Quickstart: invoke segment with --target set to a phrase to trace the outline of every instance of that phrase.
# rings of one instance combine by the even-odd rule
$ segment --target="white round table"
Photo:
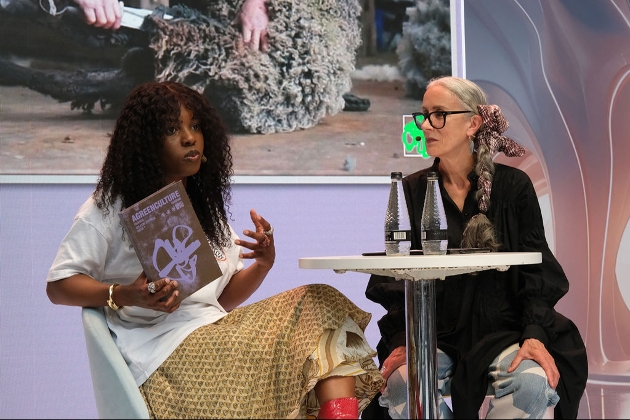
[[[407,334],[408,407],[410,419],[431,419],[438,418],[437,399],[437,349],[435,311],[435,280],[442,280],[447,276],[493,269],[504,271],[513,265],[537,264],[543,260],[540,252],[484,252],[462,254],[402,256],[343,256],[299,258],[299,267],[305,269],[331,269],[338,273],[350,271],[394,277],[405,282],[405,295]]]

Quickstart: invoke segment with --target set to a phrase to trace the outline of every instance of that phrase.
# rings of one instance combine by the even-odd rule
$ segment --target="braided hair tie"
[[[510,127],[500,108],[496,105],[478,105],[477,107],[479,114],[482,118],[483,124],[482,128],[477,132],[476,137],[478,145],[486,145],[492,154],[497,152],[501,152],[510,157],[519,157],[525,155],[525,149],[512,139],[501,134]]]

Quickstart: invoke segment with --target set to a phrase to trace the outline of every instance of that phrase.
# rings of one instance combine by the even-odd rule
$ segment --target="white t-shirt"
[[[226,249],[212,248],[223,275],[184,300],[176,311],[170,314],[138,307],[124,307],[118,311],[113,311],[103,301],[109,327],[112,332],[117,345],[130,368],[139,387],[192,331],[201,326],[215,322],[227,314],[217,299],[233,275],[245,267],[239,256],[240,248],[232,242],[239,237],[229,225],[232,238],[231,245]],[[69,231],[61,243],[56,257],[48,273],[47,282],[61,280],[76,274],[84,274],[107,284],[117,283],[128,284],[134,282],[143,269],[129,241],[124,237],[117,213],[121,202],[114,203],[105,217],[91,196],[80,208]]]

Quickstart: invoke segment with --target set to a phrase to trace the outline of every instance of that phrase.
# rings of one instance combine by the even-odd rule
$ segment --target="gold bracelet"
[[[119,306],[114,302],[113,297],[113,292],[115,288],[116,287],[120,285],[121,284],[115,283],[109,287],[109,298],[107,301],[107,303],[112,310],[116,311],[123,307],[124,306]]]

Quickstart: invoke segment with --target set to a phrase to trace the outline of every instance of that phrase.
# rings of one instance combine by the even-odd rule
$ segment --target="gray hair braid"
[[[496,252],[500,245],[496,238],[494,227],[485,214],[490,206],[490,197],[495,167],[492,157],[498,148],[495,133],[505,131],[504,124],[508,123],[503,120],[496,120],[491,117],[501,113],[495,106],[488,106],[486,96],[482,89],[475,83],[466,79],[449,76],[441,76],[431,80],[428,86],[435,84],[443,86],[459,99],[471,112],[482,117],[483,123],[474,138],[474,142],[476,150],[476,159],[475,172],[478,177],[478,189],[475,196],[481,212],[471,218],[464,231],[461,246],[463,248],[488,248]]]
[[[490,205],[490,196],[492,183],[495,171],[495,167],[490,150],[486,145],[481,144],[477,148],[477,155],[475,171],[479,178],[478,187],[475,198],[477,199],[479,208],[482,212],[486,212]]]

